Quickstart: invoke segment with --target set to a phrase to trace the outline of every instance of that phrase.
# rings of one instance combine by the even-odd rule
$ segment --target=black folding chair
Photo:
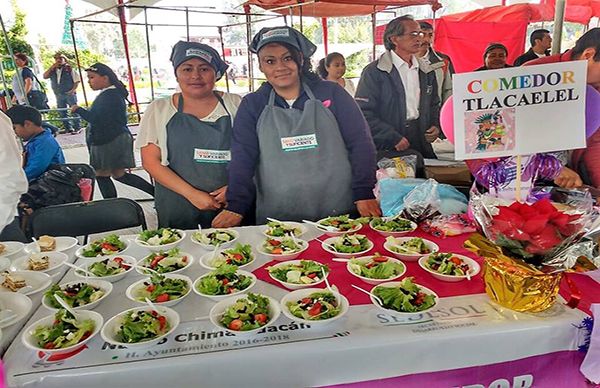
[[[91,165],[82,163],[66,163],[62,165],[70,167],[73,171],[79,171],[83,174],[83,178],[89,178],[92,182],[92,187],[90,199],[93,199],[96,180],[96,176],[94,168]]]
[[[44,207],[35,211],[32,215],[30,223],[33,236],[37,238],[42,235],[79,237],[84,235],[84,243],[87,243],[88,236],[92,234],[101,233],[115,230],[140,226],[143,230],[148,229],[142,207],[133,200],[125,198],[113,198],[87,202],[82,202]]]

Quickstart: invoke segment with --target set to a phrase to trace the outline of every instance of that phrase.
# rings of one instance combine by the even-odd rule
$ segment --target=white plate
[[[186,252],[181,252],[178,254],[182,257],[187,255],[187,261],[186,266],[185,266],[181,268],[170,272],[162,273],[163,274],[173,274],[182,272],[189,268],[193,263],[194,259],[194,257],[190,254]],[[145,267],[144,262],[149,255],[147,255],[147,256],[141,259],[137,262],[137,266],[136,271],[141,274],[144,275],[148,275],[147,273],[141,272],[144,271],[139,268],[140,267]],[[150,271],[145,271],[148,272]]]
[[[107,257],[111,256],[120,255],[122,254],[129,248],[130,242],[128,239],[124,238],[121,236],[119,236],[121,241],[124,243],[125,247],[124,249],[118,252],[108,255],[104,255],[100,254],[96,256],[92,257],[89,257],[83,256],[83,251],[90,248],[91,243],[81,247],[76,250],[75,254],[78,258],[86,260],[92,260],[101,257]]]
[[[4,328],[10,326],[26,317],[32,308],[32,302],[30,298],[24,295],[18,293],[10,292],[0,292],[0,305],[3,305],[2,310],[11,309],[15,315],[13,319],[0,323],[0,328]]]
[[[210,233],[216,231],[221,231],[231,233],[235,237],[230,241],[219,245],[219,249],[224,249],[228,248],[233,245],[233,243],[237,241],[239,237],[239,232],[233,229],[228,228],[222,229],[211,228],[207,229],[202,229],[202,233],[205,234]],[[206,250],[215,251],[216,246],[210,244],[206,244],[199,242],[196,238],[196,234],[200,231],[196,230],[191,233],[191,241],[195,244],[201,247]]]
[[[219,322],[226,309],[240,299],[247,298],[248,294],[241,294],[239,295],[225,299],[219,302],[212,307],[209,314],[211,322],[218,328],[229,332],[238,336],[251,335],[262,329],[277,320],[281,312],[281,309],[278,301],[266,295],[260,295],[269,299],[269,303],[268,310],[270,318],[266,324],[256,329],[245,331],[238,331],[232,330],[224,326]]]
[[[180,234],[181,238],[174,242],[166,244],[158,245],[150,245],[145,242],[141,241],[138,234],[134,240],[135,244],[141,247],[149,250],[153,252],[167,251],[176,247],[185,239],[186,235],[185,231],[178,229],[174,229]]]
[[[56,247],[52,250],[47,252],[62,252],[74,247],[78,244],[78,240],[76,238],[67,236],[59,236],[54,238],[56,242]],[[25,246],[25,253],[31,254],[36,252],[35,243],[31,242]]]
[[[85,283],[101,289],[104,293],[104,295],[95,301],[78,307],[73,307],[74,310],[92,310],[108,297],[111,292],[113,288],[111,283],[103,280],[95,279],[78,280],[59,284],[62,290],[63,289],[68,286],[80,283]],[[53,311],[57,310],[57,308],[51,306],[48,302],[48,297],[44,296],[42,299],[42,305],[46,308]]]
[[[297,251],[288,253],[278,254],[268,253],[263,249],[263,245],[267,240],[264,241],[256,246],[256,250],[261,254],[270,258],[273,260],[282,261],[291,260],[295,259],[301,255],[305,251],[308,249],[309,245],[306,241],[296,238],[296,243],[301,246],[301,249]],[[277,240],[279,239],[271,237],[268,239]]]
[[[165,278],[178,279],[184,280],[187,284],[188,290],[184,295],[179,298],[165,302],[153,302],[154,304],[171,307],[182,301],[184,298],[190,294],[192,287],[192,282],[190,278],[184,275],[174,274],[164,274]],[[128,298],[136,303],[140,303],[144,304],[147,302],[138,300],[134,294],[141,289],[147,287],[142,283],[146,282],[150,282],[150,278],[145,278],[133,283],[127,288],[125,293]]]
[[[74,274],[80,278],[89,279],[99,279],[114,283],[122,279],[128,275],[134,268],[133,266],[137,264],[137,261],[134,257],[125,255],[114,255],[116,256],[98,258],[93,260],[85,261],[90,264],[81,265],[82,268],[88,270],[90,266],[97,262],[108,260],[112,260],[116,258],[122,258],[125,265],[130,265],[130,268],[120,273],[113,275],[101,277],[95,276],[88,276],[86,273],[82,273],[78,270],[74,270]]]
[[[351,229],[347,231],[330,231],[324,228],[327,226],[319,227],[315,225],[315,226],[318,230],[324,233],[328,236],[332,237],[339,236],[346,234],[350,234],[358,232],[362,227],[363,225],[359,223],[358,225]],[[319,224],[323,221],[332,217],[327,217],[317,221],[317,224]]]
[[[290,221],[282,221],[283,224],[291,226],[295,228],[300,229],[300,234],[299,234],[295,236],[296,238],[300,237],[307,232],[307,229],[305,225],[301,223]],[[268,225],[267,227],[266,227],[262,230],[262,234],[267,237],[272,238],[281,238],[284,236],[273,236],[266,233],[269,229]]]
[[[370,251],[374,246],[373,242],[367,239],[369,244],[369,248],[359,252],[353,253],[344,253],[338,252],[333,249],[333,244],[340,236],[336,237],[331,237],[327,239],[322,242],[322,247],[325,251],[334,255],[337,257],[345,258],[349,258],[361,256]]]
[[[423,293],[429,294],[434,296],[435,301],[434,305],[427,309],[417,312],[402,312],[391,309],[388,309],[382,306],[376,301],[372,295],[370,297],[372,303],[377,307],[383,311],[390,314],[398,315],[407,317],[422,314],[436,307],[439,302],[439,297],[435,292],[430,289],[416,283],[414,283]],[[375,288],[380,287],[398,287],[402,282],[387,282],[374,286],[370,291],[373,295]]]
[[[6,257],[0,257],[0,272],[7,270],[11,265],[11,260]]]
[[[7,257],[15,254],[19,252],[24,249],[24,245],[22,242],[14,241],[2,241],[1,243],[5,246],[5,250],[1,253],[0,254],[0,258]]]
[[[312,288],[305,288],[290,292],[283,297],[280,302],[282,311],[285,316],[294,321],[297,321],[311,325],[324,325],[335,321],[339,319],[347,313],[349,308],[349,303],[346,297],[339,293],[336,293],[340,304],[340,313],[337,315],[331,318],[323,320],[307,320],[293,315],[287,306],[287,302],[299,300],[309,296],[311,294],[317,292],[328,292],[328,289]]]
[[[48,256],[49,260],[49,265],[48,269],[36,272],[43,272],[52,275],[56,274],[59,269],[68,258],[68,256],[61,252],[45,252],[40,255]],[[29,270],[28,266],[28,262],[30,255],[15,260],[11,266],[11,270],[16,271]]]
[[[326,277],[328,277],[331,271],[331,268],[326,273],[325,277],[323,279],[322,274],[319,274],[320,280],[314,283],[306,284],[293,283],[282,281],[276,278],[272,275],[267,268],[267,272],[273,280],[278,282],[282,285],[288,289],[293,290],[301,289],[302,288],[313,287],[320,284],[324,282]],[[297,264],[299,265],[301,261],[312,261],[321,265],[324,264],[317,262],[313,260],[291,260],[289,261],[281,262],[276,264],[270,267],[278,267],[293,264]]]
[[[399,274],[390,278],[384,279],[375,279],[362,276],[357,274],[351,269],[351,264],[348,260],[346,267],[349,273],[354,276],[368,284],[375,285],[390,281],[396,280],[402,276],[406,273],[406,265],[399,260],[398,259],[386,256],[380,256],[392,261],[401,264],[403,268],[402,272]],[[368,263],[374,256],[366,256],[362,257],[358,257],[353,259],[364,263]]]
[[[44,290],[49,287],[52,283],[52,277],[45,273],[37,271],[12,271],[10,272],[25,278],[26,284],[32,287],[29,291],[23,293],[23,295],[32,295],[39,292]],[[5,292],[9,292],[16,293],[1,285],[2,282],[4,282],[4,276],[0,273],[0,291]]]
[[[138,343],[128,343],[122,342],[117,339],[117,334],[123,319],[124,315],[132,311],[151,311],[150,307],[146,306],[142,306],[126,310],[116,315],[107,321],[101,331],[101,337],[107,342],[114,345],[126,346],[128,349],[148,347],[156,344],[164,338],[174,332],[178,326],[180,321],[180,317],[176,311],[168,307],[162,306],[157,306],[158,313],[166,317],[170,327],[169,331],[158,337]]]
[[[214,301],[219,301],[239,294],[246,293],[256,284],[257,280],[256,276],[249,272],[237,269],[236,273],[250,277],[252,280],[250,285],[246,288],[237,292],[231,294],[219,295],[210,295],[202,293],[197,289],[197,283],[203,278],[209,274],[205,274],[194,281],[193,285],[193,289],[196,294]]]
[[[93,333],[89,337],[75,345],[61,349],[45,349],[38,346],[37,341],[32,334],[35,329],[39,326],[52,326],[55,319],[55,314],[47,316],[37,321],[25,329],[21,337],[22,343],[27,347],[35,351],[39,351],[48,354],[58,354],[69,353],[80,348],[100,332],[104,321],[102,315],[93,311],[82,310],[78,312],[79,319],[86,320],[84,319],[89,319],[93,320],[95,325]]]
[[[422,239],[427,246],[430,250],[430,252],[425,254],[417,253],[413,254],[403,253],[396,252],[391,249],[392,247],[414,238],[416,237],[397,237],[396,240],[399,244],[393,244],[388,241],[384,242],[384,248],[390,253],[396,257],[402,260],[409,261],[417,261],[423,256],[429,255],[430,253],[434,253],[439,251],[439,246],[433,242],[426,239]]]
[[[430,255],[420,257],[419,264],[423,269],[431,274],[435,278],[442,281],[451,282],[456,282],[461,281],[467,279],[467,275],[461,276],[442,274],[428,267],[426,263]],[[451,254],[461,259],[470,267],[469,274],[471,278],[475,277],[480,271],[480,265],[474,260],[466,256],[458,254]]]
[[[200,257],[199,262],[199,263],[202,267],[211,270],[217,269],[211,264],[213,257],[218,257],[222,251],[230,249],[230,248],[226,249],[219,249],[215,254],[215,250],[207,253]],[[256,257],[252,251],[252,256],[251,260],[247,263],[243,265],[237,266],[238,268],[242,268],[247,266],[251,264],[255,261]]]
[[[418,225],[412,221],[408,220],[411,224],[411,230],[403,231],[384,231],[377,229],[373,226],[373,221],[375,220],[372,220],[368,223],[372,230],[373,230],[384,236],[391,236],[396,237],[404,235],[408,233],[410,233],[417,229]],[[406,219],[401,218],[401,219],[406,220]]]

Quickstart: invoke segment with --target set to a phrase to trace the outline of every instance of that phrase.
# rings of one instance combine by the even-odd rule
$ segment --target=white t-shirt
[[[344,88],[353,98],[355,95],[356,91],[356,87],[353,81],[349,79],[344,79]]]
[[[167,167],[168,163],[167,136],[167,124],[174,114],[177,113],[177,109],[173,104],[173,98],[171,96],[154,100],[148,107],[144,113],[140,125],[140,130],[135,143],[136,148],[139,149],[149,144],[155,144],[161,149],[161,164]],[[220,118],[227,115],[227,110],[231,116],[233,122],[233,120],[241,102],[241,96],[224,92],[222,97],[225,109],[222,104],[218,103],[213,111],[200,120],[210,122],[215,122]]]
[[[412,55],[412,64],[410,65],[401,58],[392,50],[391,50],[392,61],[399,74],[403,84],[406,98],[407,120],[414,120],[419,118],[420,85],[419,76],[419,64],[416,56]]]
[[[4,113],[0,111],[0,183],[0,217],[0,232],[10,223],[11,223],[17,214],[17,205],[22,194],[28,191],[28,182],[22,166],[22,156],[15,135],[11,121]]]

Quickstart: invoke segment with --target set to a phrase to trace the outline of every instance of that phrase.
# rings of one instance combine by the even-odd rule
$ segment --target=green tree
[[[57,52],[64,54],[67,58],[69,63],[75,68],[77,65],[74,49],[70,47],[64,47],[58,50],[55,50],[45,43],[47,42],[40,36],[40,56],[44,70],[48,69],[54,62],[54,57]],[[93,52],[87,49],[79,50],[78,48],[78,53],[81,67],[84,69],[97,62],[104,62],[106,59],[104,55],[99,53]]]
[[[27,34],[27,30],[25,20],[26,15],[19,7],[16,0],[11,0],[11,4],[15,15],[14,23],[7,32],[7,37],[13,53],[23,53],[31,57],[34,55],[32,46],[26,42],[25,37]],[[0,55],[8,55],[9,51],[4,41],[0,45]]]

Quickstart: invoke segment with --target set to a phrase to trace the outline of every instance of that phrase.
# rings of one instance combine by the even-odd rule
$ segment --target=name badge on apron
[[[288,137],[281,138],[281,144],[283,151],[288,152],[314,148],[318,147],[318,142],[315,134],[302,135],[298,136]]]
[[[194,148],[194,160],[199,163],[227,163],[231,161],[231,154],[230,150],[218,150],[202,149]]]

